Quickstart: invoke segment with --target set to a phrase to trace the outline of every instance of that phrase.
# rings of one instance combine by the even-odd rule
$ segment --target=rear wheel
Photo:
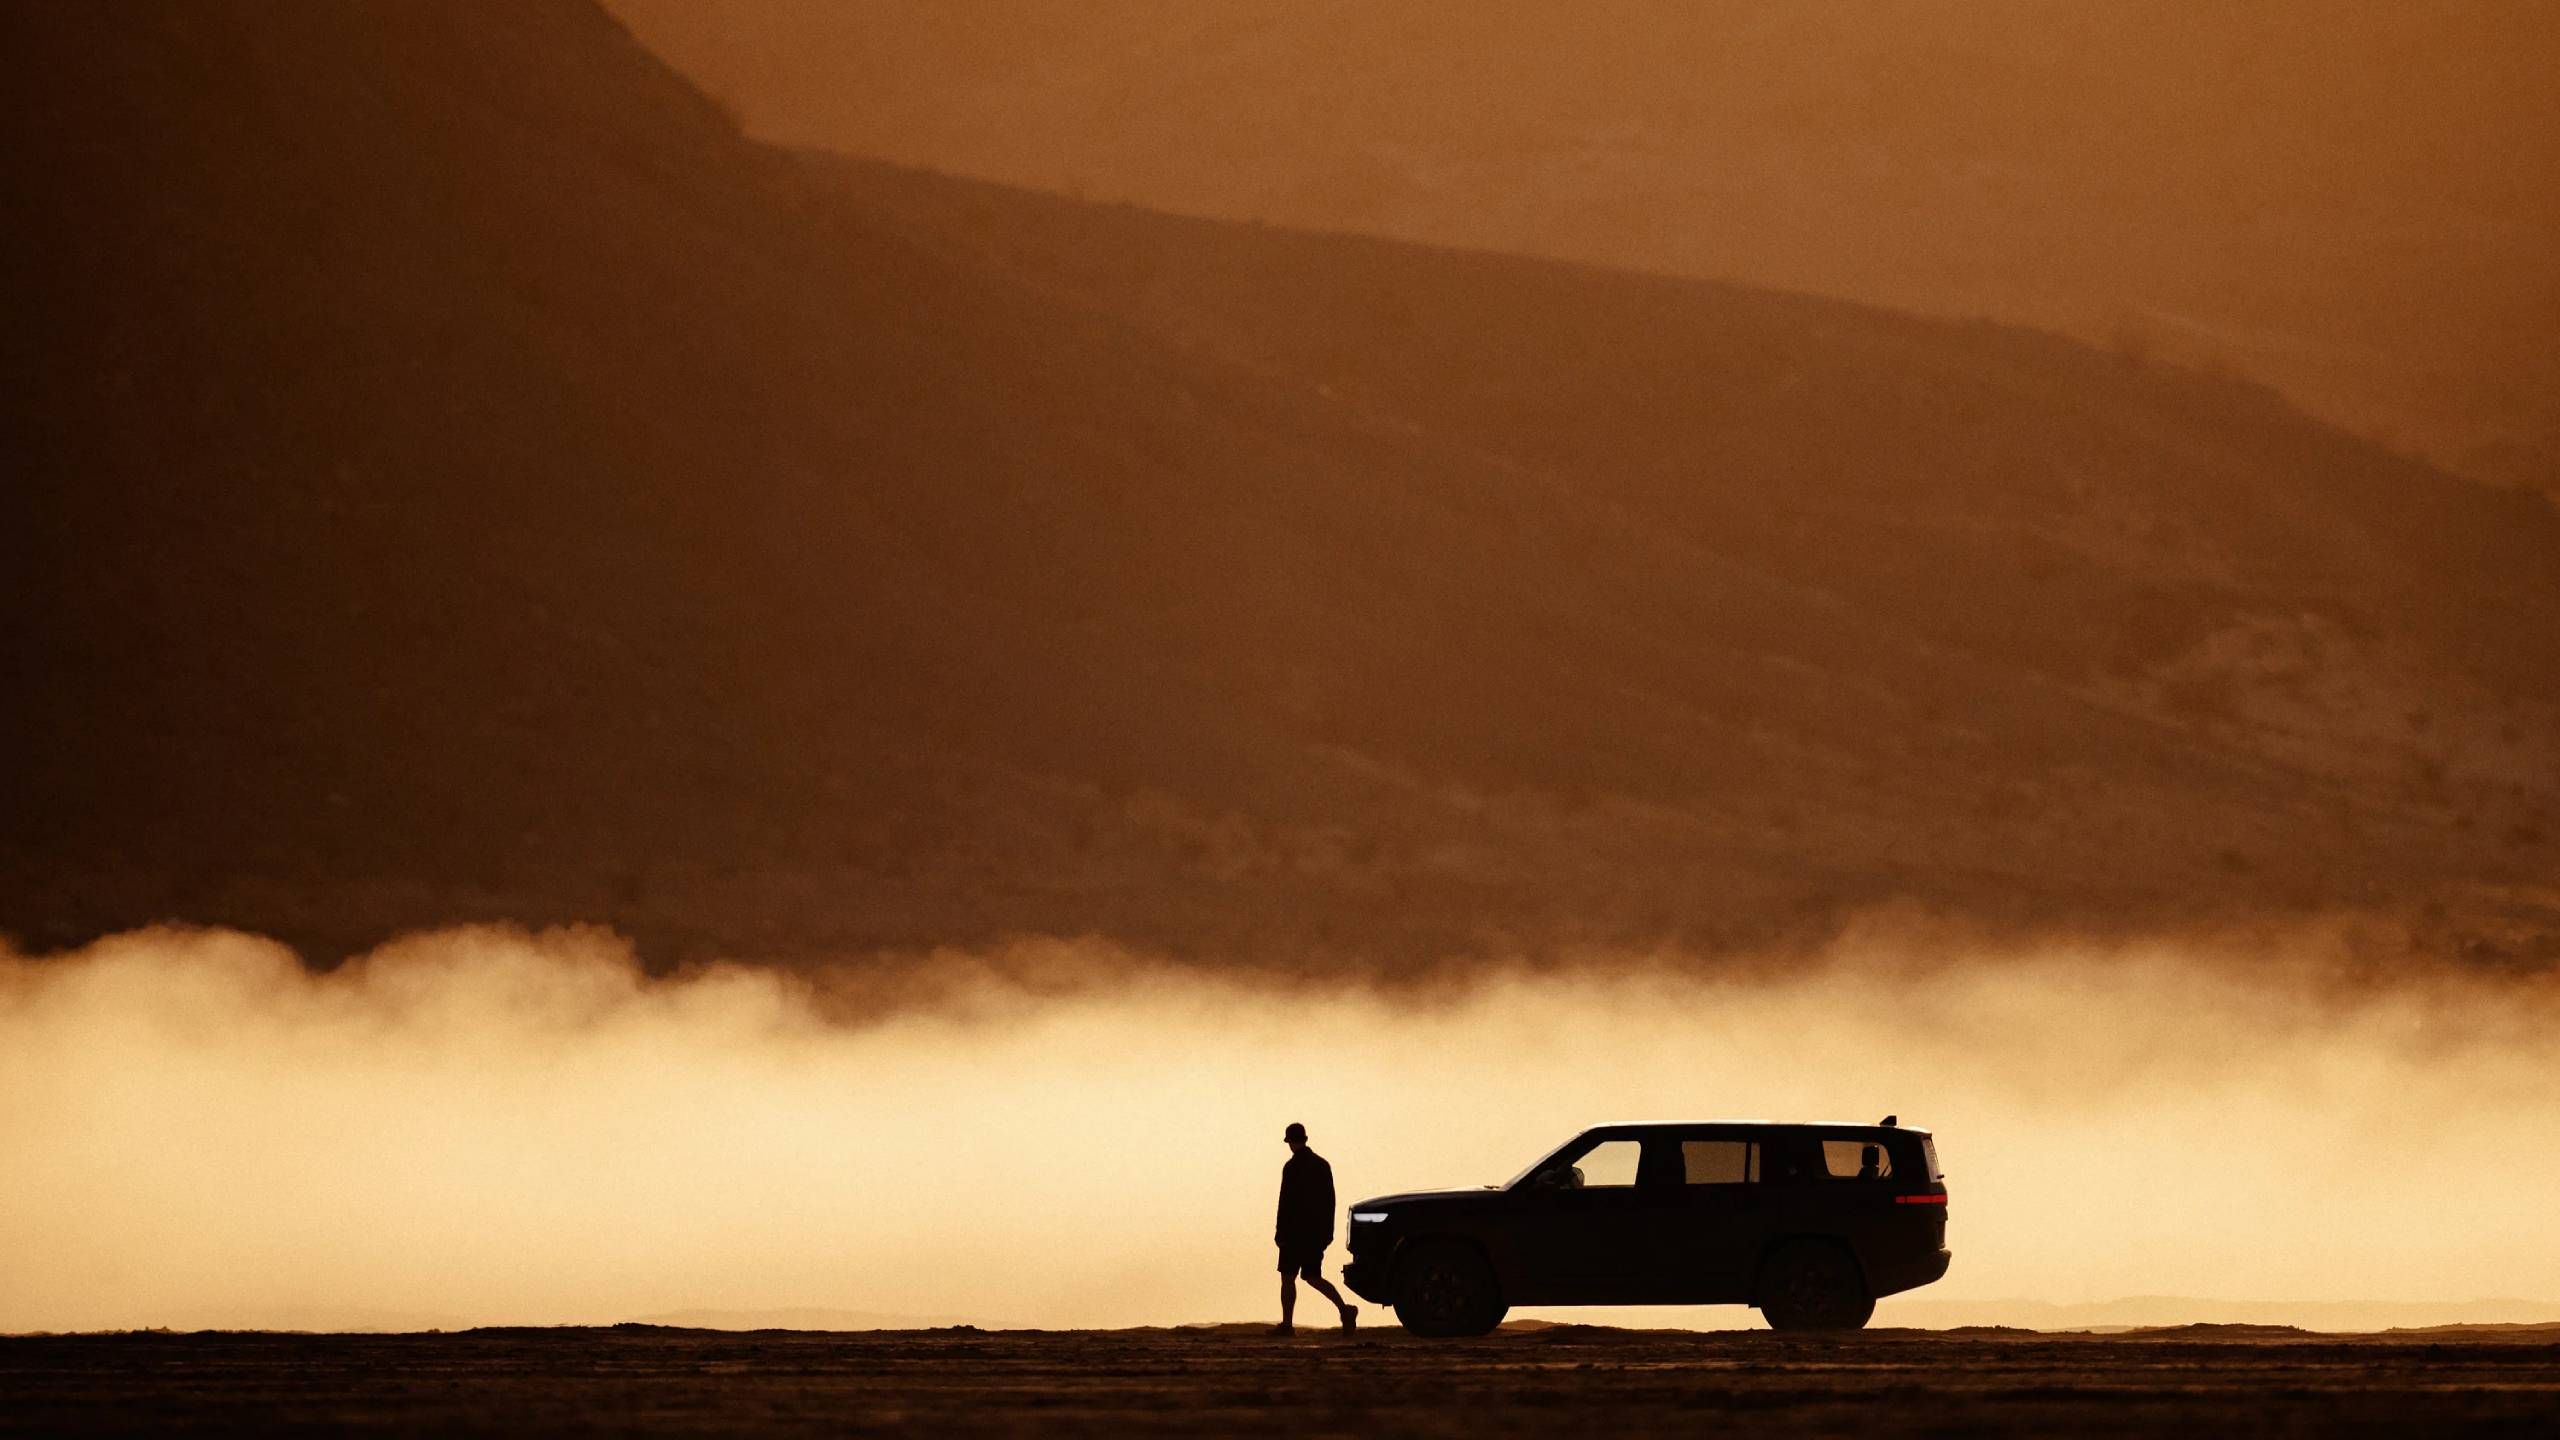
[[[1872,1316],[1874,1303],[1852,1258],[1835,1244],[1799,1241],[1786,1246],[1770,1258],[1761,1275],[1758,1305],[1771,1328],[1782,1331],[1851,1331],[1863,1327]]]
[[[1492,1331],[1507,1312],[1491,1269],[1473,1249],[1453,1242],[1426,1242],[1397,1265],[1393,1304],[1400,1324],[1418,1335],[1441,1337],[1481,1335]]]

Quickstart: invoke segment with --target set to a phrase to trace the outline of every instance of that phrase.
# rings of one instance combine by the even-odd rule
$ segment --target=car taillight
[[[1946,1205],[1949,1197],[1943,1193],[1934,1194],[1905,1194],[1894,1197],[1897,1204],[1914,1205]]]

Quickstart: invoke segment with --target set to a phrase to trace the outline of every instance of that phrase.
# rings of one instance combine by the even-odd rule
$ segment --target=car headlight
[[[1350,1218],[1353,1223],[1383,1223],[1389,1218],[1387,1212],[1360,1212],[1356,1211],[1351,1213]]]

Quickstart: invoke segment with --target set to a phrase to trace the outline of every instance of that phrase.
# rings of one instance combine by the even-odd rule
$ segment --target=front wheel
[[[1772,1328],[1781,1331],[1852,1331],[1862,1328],[1872,1316],[1874,1303],[1853,1260],[1836,1245],[1797,1241],[1769,1259],[1761,1278],[1759,1307]]]
[[[1507,1311],[1495,1277],[1482,1257],[1466,1246],[1450,1242],[1428,1242],[1397,1265],[1393,1303],[1400,1324],[1416,1334],[1435,1337],[1475,1336],[1493,1331]]]

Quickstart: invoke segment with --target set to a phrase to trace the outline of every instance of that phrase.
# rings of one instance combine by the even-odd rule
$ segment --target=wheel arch
[[[1773,1259],[1792,1246],[1808,1244],[1826,1246],[1845,1256],[1857,1275],[1861,1286],[1871,1297],[1875,1291],[1864,1258],[1847,1238],[1833,1232],[1805,1231],[1773,1236],[1763,1245],[1753,1265],[1745,1304],[1756,1306],[1762,1302],[1764,1278]]]
[[[1498,1299],[1507,1306],[1510,1287],[1502,1266],[1481,1238],[1461,1230],[1436,1230],[1400,1239],[1390,1259],[1385,1282],[1386,1292],[1392,1296],[1401,1267],[1412,1254],[1434,1244],[1451,1244],[1472,1252],[1492,1277]]]

